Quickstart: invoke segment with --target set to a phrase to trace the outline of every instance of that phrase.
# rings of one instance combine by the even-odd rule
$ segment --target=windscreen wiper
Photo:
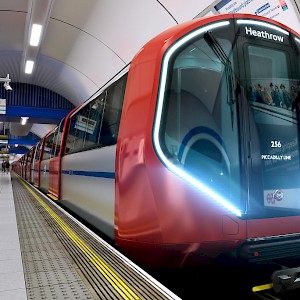
[[[233,130],[234,122],[234,104],[236,101],[235,93],[234,80],[232,67],[231,62],[229,58],[219,43],[214,36],[211,31],[207,31],[204,35],[204,38],[207,43],[221,62],[225,67],[226,76],[227,80],[228,88],[230,91],[230,97],[229,101],[231,112],[231,118],[232,128]]]

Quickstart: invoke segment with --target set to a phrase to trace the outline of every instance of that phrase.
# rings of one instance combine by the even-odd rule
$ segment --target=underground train
[[[31,184],[103,232],[127,255],[143,265],[174,267],[207,264],[222,254],[228,254],[253,262],[259,262],[294,256],[300,249],[300,160],[299,123],[300,37],[298,33],[279,22],[259,16],[246,14],[223,14],[188,21],[166,30],[145,44],[128,65],[94,95],[67,115],[58,125],[17,161],[13,163],[13,170]]]

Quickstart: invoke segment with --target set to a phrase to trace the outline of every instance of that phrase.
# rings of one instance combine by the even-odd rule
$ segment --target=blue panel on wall
[[[61,109],[69,111],[75,107],[69,100],[54,92],[48,89],[39,86],[22,83],[17,83],[11,82],[12,91],[7,91],[4,89],[0,89],[0,98],[3,98],[7,100],[7,106],[17,106],[41,108]]]

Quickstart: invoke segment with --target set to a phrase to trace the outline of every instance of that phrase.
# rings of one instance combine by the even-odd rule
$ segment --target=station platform
[[[170,299],[179,300],[180,298],[98,236],[55,203],[16,175],[12,173],[0,173],[0,296],[0,300],[63,299],[129,299],[141,299],[158,300]]]

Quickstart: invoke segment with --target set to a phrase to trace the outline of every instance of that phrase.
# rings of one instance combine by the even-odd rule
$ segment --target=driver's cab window
[[[224,197],[232,203],[240,205],[240,179],[237,119],[234,103],[230,97],[235,84],[229,80],[233,77],[234,69],[231,41],[220,37],[214,31],[213,35],[218,40],[212,44],[204,37],[200,38],[179,51],[172,58],[170,65],[167,90],[165,94],[164,111],[161,126],[161,144],[166,155],[173,164],[178,166],[202,184]],[[214,46],[222,50],[222,57],[215,52]]]
[[[295,101],[298,91],[298,80],[292,73],[293,55],[289,48],[268,48],[256,45],[248,45],[246,48],[248,67],[246,71],[246,77],[248,88],[248,92],[247,96],[256,128],[256,130],[251,130],[251,148],[259,150],[251,153],[252,160],[257,162],[256,167],[256,173],[261,173],[261,196],[265,207],[273,208],[284,205],[285,209],[295,207],[293,202],[299,192],[297,187],[299,175],[299,163],[298,118],[296,114],[296,108]],[[285,198],[284,202],[276,201],[275,196],[278,190]],[[296,206],[300,208],[300,204]]]
[[[248,98],[249,100],[262,105],[269,105],[288,110],[292,110],[295,109],[295,100],[297,93],[297,87],[298,83],[296,79],[290,78],[288,71],[289,61],[287,53],[283,51],[263,47],[254,45],[249,45],[247,49],[249,60],[248,88]]]

